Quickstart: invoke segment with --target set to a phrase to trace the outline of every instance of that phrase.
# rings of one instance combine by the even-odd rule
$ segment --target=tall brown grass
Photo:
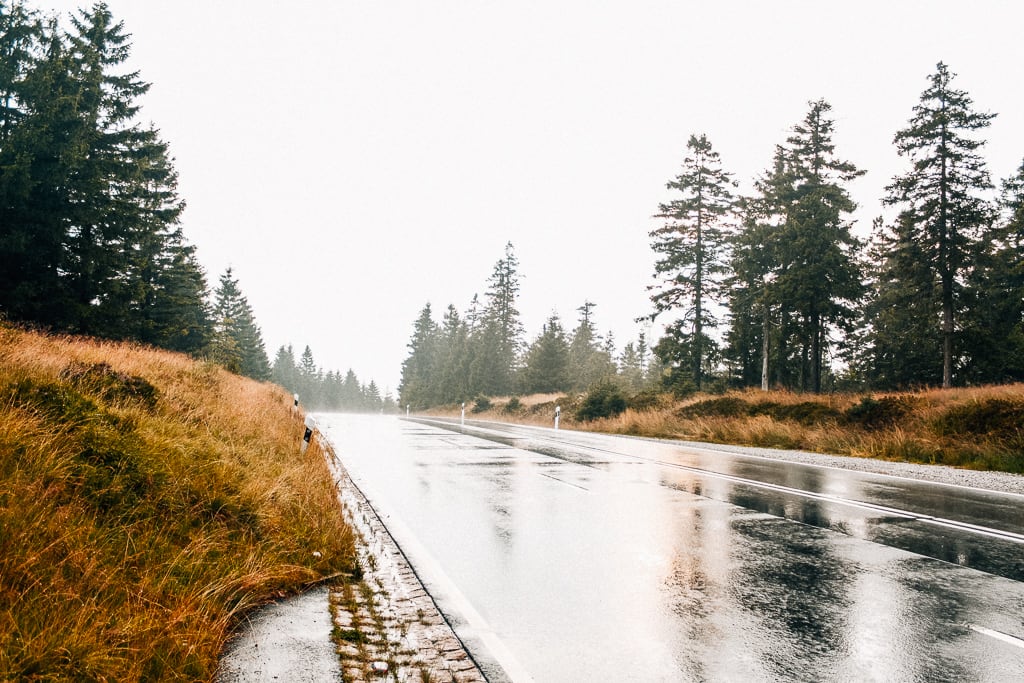
[[[291,397],[275,386],[256,383],[186,357],[132,345],[48,336],[0,326],[0,680],[211,680],[226,637],[248,608],[322,578],[355,569],[353,535],[343,522],[330,478],[317,444],[300,456],[303,415],[293,415]]]
[[[579,396],[562,396],[556,400],[562,407],[562,427],[642,436],[824,452],[836,454],[1024,473],[1024,383],[1000,386],[859,394],[812,395],[781,391],[735,390],[721,395],[700,394],[683,399],[644,396],[644,408],[630,408],[616,416],[586,422],[573,418],[580,401]],[[542,400],[520,399],[524,409],[509,411],[506,402],[494,400],[492,409],[472,417],[535,424],[551,425],[555,401],[546,395]],[[453,414],[451,410],[434,412]]]

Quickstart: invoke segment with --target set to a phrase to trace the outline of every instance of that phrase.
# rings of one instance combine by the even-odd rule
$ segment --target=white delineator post
[[[559,429],[560,413],[560,406],[556,405],[554,421],[554,429],[557,430]]]
[[[309,445],[310,444],[313,432],[316,428],[317,424],[315,419],[311,416],[307,416],[305,420],[305,430],[302,442],[300,448],[300,453],[304,454]]]
[[[461,411],[460,424],[464,426],[465,418],[465,402],[463,402],[461,406]]]
[[[294,401],[292,408],[292,413],[295,414],[298,412],[299,400],[299,396],[296,392],[293,396]]]
[[[406,414],[407,418],[409,416],[410,406],[411,405],[407,404],[406,409]]]

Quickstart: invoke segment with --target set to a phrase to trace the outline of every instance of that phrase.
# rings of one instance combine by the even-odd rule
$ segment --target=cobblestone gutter
[[[347,519],[358,536],[359,563],[363,573],[362,581],[338,584],[331,589],[330,600],[334,625],[332,635],[338,647],[345,682],[386,681],[428,683],[484,683],[486,679],[442,615],[373,509],[353,483],[332,449],[328,447],[328,460]]]

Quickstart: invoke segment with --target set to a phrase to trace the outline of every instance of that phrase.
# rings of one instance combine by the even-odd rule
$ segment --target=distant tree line
[[[368,384],[362,384],[351,368],[344,375],[337,371],[325,371],[316,364],[311,348],[307,345],[297,362],[291,345],[285,345],[278,348],[271,371],[271,380],[298,395],[302,405],[313,410],[343,412],[397,412],[398,408],[393,397],[387,393],[383,395],[375,382],[371,380]]]
[[[976,111],[968,94],[952,86],[954,75],[940,62],[906,127],[895,134],[895,150],[908,161],[908,169],[889,184],[883,203],[899,210],[892,223],[877,219],[867,244],[853,235],[851,216],[856,207],[846,188],[863,171],[836,155],[830,105],[823,100],[810,102],[807,115],[776,150],[770,167],[756,181],[753,196],[734,197],[735,183],[705,136],[691,136],[681,174],[667,184],[675,197],[658,208],[663,225],[650,233],[656,255],[652,319],[664,313],[676,316],[655,348],[665,364],[664,384],[681,391],[717,386],[759,386],[814,391],[837,388],[892,388],[1024,381],[1024,165],[996,191],[980,151],[984,141],[978,136],[995,115]]]
[[[402,367],[399,402],[414,409],[461,402],[485,396],[581,391],[602,381],[615,382],[637,391],[649,385],[660,376],[660,364],[654,359],[643,334],[617,354],[611,333],[602,338],[597,332],[593,319],[594,303],[586,301],[577,309],[580,318],[573,329],[567,331],[558,314],[553,312],[543,326],[541,333],[527,344],[517,305],[519,289],[519,262],[509,242],[487,281],[487,287],[483,301],[474,295],[467,311],[460,315],[454,305],[449,304],[439,322],[435,320],[431,304],[426,303],[413,325],[413,334],[408,345],[409,354]]]

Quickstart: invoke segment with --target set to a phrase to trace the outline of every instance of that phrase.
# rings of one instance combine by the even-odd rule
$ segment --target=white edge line
[[[1024,640],[1008,634],[973,624],[967,624],[968,628],[976,632],[993,638],[1017,647],[1024,649]]]

